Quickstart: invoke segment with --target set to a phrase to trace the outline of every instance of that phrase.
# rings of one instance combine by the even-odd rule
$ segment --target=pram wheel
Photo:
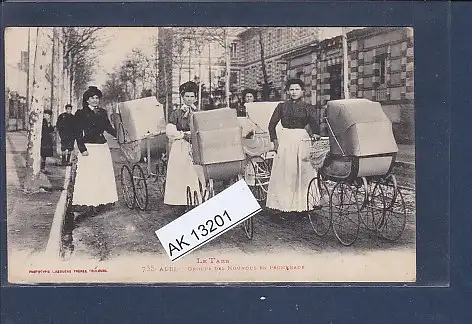
[[[362,223],[366,228],[372,231],[376,231],[379,223],[383,215],[385,203],[383,192],[382,188],[377,185],[377,183],[373,186],[371,182],[371,186],[372,190],[369,194],[369,186],[365,177],[362,178],[363,182],[362,187],[357,187],[357,195],[358,201],[361,205],[360,210],[360,214],[359,216]]]
[[[133,167],[133,178],[135,190],[136,199],[136,203],[139,209],[143,211],[145,211],[148,205],[148,192],[147,188],[146,177],[142,168],[137,164],[136,163]]]
[[[360,226],[359,219],[359,208],[356,194],[352,188],[351,185],[345,182],[338,182],[334,187],[332,192],[330,202],[330,209],[332,216],[332,226],[335,234],[340,243],[346,246],[350,246],[357,240]]]
[[[165,189],[166,177],[167,169],[164,161],[160,160],[156,164],[156,176],[155,181],[157,185],[157,190],[162,197],[165,193]]]
[[[208,200],[212,198],[215,194],[214,187],[214,183],[213,179],[209,179],[207,182],[206,187],[206,200]]]
[[[186,208],[186,212],[190,211],[194,206],[194,201],[192,197],[192,194],[190,186],[187,186],[186,191],[187,204]]]
[[[317,178],[313,178],[310,182],[308,187],[307,196],[307,208],[309,220],[314,231],[317,235],[321,237],[327,234],[331,226],[332,219],[331,218],[331,214],[329,210],[329,193],[326,184],[323,180],[319,172]]]
[[[386,198],[384,194],[384,190],[382,185],[378,181],[373,184],[373,188],[369,195],[368,201],[369,217],[369,223],[364,223],[368,229],[375,230],[373,231],[378,231],[379,227],[381,224],[386,208]]]
[[[194,191],[193,202],[194,206],[198,206],[200,203],[199,204],[199,200],[198,196],[197,191]]]
[[[266,161],[261,157],[252,157],[246,165],[245,170],[245,174],[244,178],[254,196],[258,202],[263,202],[267,199],[267,195],[270,176],[270,170],[268,166]]]
[[[253,225],[253,218],[251,217],[249,218],[243,222],[243,225],[245,233],[247,237],[247,238],[251,240],[253,237],[254,226]]]
[[[395,199],[388,209],[386,208],[382,219],[379,225],[378,230],[380,236],[385,239],[392,242],[396,241],[400,238],[404,231],[406,224],[406,208],[404,200],[401,191],[396,187]]]
[[[380,179],[377,184],[382,188],[383,194],[385,198],[385,207],[386,209],[390,209],[394,204],[397,196],[398,191],[396,178],[393,174],[389,174],[388,177]]]
[[[134,208],[136,203],[135,194],[135,190],[133,178],[130,169],[127,165],[123,165],[120,172],[121,178],[121,186],[122,192],[126,206],[130,209]]]

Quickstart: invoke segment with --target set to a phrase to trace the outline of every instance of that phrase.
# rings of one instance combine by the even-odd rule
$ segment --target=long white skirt
[[[164,203],[170,205],[187,205],[187,186],[191,187],[192,199],[194,195],[194,191],[196,191],[198,196],[198,200],[201,204],[201,198],[197,173],[191,156],[191,147],[189,143],[182,139],[172,141],[168,163],[164,199]]]
[[[309,160],[309,152],[310,138],[305,129],[284,129],[280,131],[278,152],[274,159],[268,190],[267,203],[268,208],[274,209],[286,212],[298,212],[307,210],[307,192],[309,183],[316,175],[316,171],[311,164]]]
[[[108,144],[97,144],[85,143],[89,156],[82,156],[79,152],[78,155],[76,177],[72,205],[96,206],[117,202],[118,200],[113,164]]]

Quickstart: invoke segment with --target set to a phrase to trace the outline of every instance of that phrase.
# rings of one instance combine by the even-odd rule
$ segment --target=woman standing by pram
[[[166,134],[169,140],[170,153],[169,156],[166,180],[164,199],[164,203],[169,205],[180,206],[179,212],[183,213],[184,209],[187,204],[187,186],[189,186],[192,193],[195,192],[199,193],[199,186],[198,177],[192,161],[190,141],[190,122],[191,114],[197,109],[194,104],[198,90],[198,86],[193,82],[189,81],[180,86],[179,91],[183,101],[183,105],[170,113],[166,130]]]
[[[274,148],[277,153],[272,169],[268,188],[267,207],[285,212],[303,212],[307,210],[306,195],[310,180],[315,177],[316,173],[309,160],[310,148],[310,135],[319,133],[319,123],[316,116],[314,106],[306,103],[302,100],[304,84],[300,79],[292,79],[287,82],[286,87],[290,98],[276,107],[270,120],[268,128],[270,139],[274,144]],[[276,126],[280,121],[283,127],[278,138],[276,131]]]
[[[78,148],[81,154],[78,155],[76,177],[72,204],[76,206],[84,206],[88,207],[87,213],[94,215],[98,211],[97,208],[101,209],[118,201],[113,164],[109,148],[106,140],[103,134],[105,131],[116,138],[116,131],[111,125],[106,111],[98,106],[102,95],[101,91],[97,88],[92,86],[83,94],[83,108],[77,111],[75,115],[77,127],[75,133]]]

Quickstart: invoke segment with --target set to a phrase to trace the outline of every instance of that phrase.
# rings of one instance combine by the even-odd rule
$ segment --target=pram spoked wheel
[[[321,237],[325,235],[329,232],[332,223],[331,214],[329,208],[329,192],[325,182],[324,182],[320,173],[319,172],[317,178],[313,178],[310,182],[308,187],[307,196],[307,206],[308,216],[312,227],[314,231],[317,235]]]
[[[140,210],[145,211],[148,205],[148,193],[145,173],[139,165],[135,164],[133,167],[133,178],[135,191],[136,203]]]
[[[121,178],[121,186],[122,192],[126,206],[130,209],[134,209],[136,202],[135,195],[136,197],[134,183],[130,168],[126,165],[123,165],[120,172]]]
[[[193,197],[192,192],[190,186],[187,186],[186,191],[187,202],[186,211],[187,212],[194,208],[196,206],[195,201]]]
[[[247,237],[247,238],[251,240],[253,237],[254,230],[253,219],[251,216],[250,218],[249,218],[243,222],[243,226],[245,233]]]
[[[247,164],[245,170],[245,179],[254,196],[258,202],[264,202],[267,198],[268,187],[270,176],[270,170],[266,161],[261,157],[252,157]]]
[[[367,229],[372,231],[376,231],[383,216],[385,208],[385,198],[383,189],[380,185],[379,187],[377,181],[374,185],[371,181],[370,183],[370,187],[366,180],[363,176],[363,184],[362,195],[358,194],[358,201],[361,205],[360,210],[360,214],[359,216],[362,223]],[[365,194],[364,200],[360,201],[361,196]],[[369,193],[369,189],[371,190]]]
[[[356,194],[351,185],[343,181],[336,183],[331,194],[330,205],[330,209],[331,213],[333,230],[340,243],[346,246],[350,246],[357,240],[360,226],[359,219],[359,207]]]
[[[156,171],[155,182],[157,185],[157,189],[160,195],[163,196],[165,192],[165,185],[166,181],[167,167],[165,164],[165,162],[160,159],[159,160],[157,164],[156,162]]]
[[[386,207],[384,211],[383,216],[378,225],[378,232],[381,237],[392,242],[398,240],[403,233],[406,225],[406,208],[403,196],[397,185],[394,175],[390,175],[389,177],[385,178],[379,186],[385,187],[385,191],[388,195],[385,195]]]
[[[359,206],[359,216],[360,220],[365,227],[370,230],[375,231],[377,226],[378,222],[375,222],[376,218],[378,221],[379,217],[374,217],[377,215],[372,212],[371,203],[369,192],[369,185],[365,177],[360,177],[362,178],[358,178],[354,181],[355,191],[356,195]],[[382,210],[379,211],[382,212]]]

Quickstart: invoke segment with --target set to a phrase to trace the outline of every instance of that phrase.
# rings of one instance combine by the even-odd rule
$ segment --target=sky
[[[100,86],[107,80],[107,73],[111,73],[115,67],[121,63],[134,48],[143,50],[146,54],[151,55],[153,50],[153,38],[155,39],[157,35],[157,27],[121,27],[117,28],[113,27],[108,27],[100,31],[100,35],[105,43],[102,52],[97,63],[97,69],[95,78],[90,82]]]

